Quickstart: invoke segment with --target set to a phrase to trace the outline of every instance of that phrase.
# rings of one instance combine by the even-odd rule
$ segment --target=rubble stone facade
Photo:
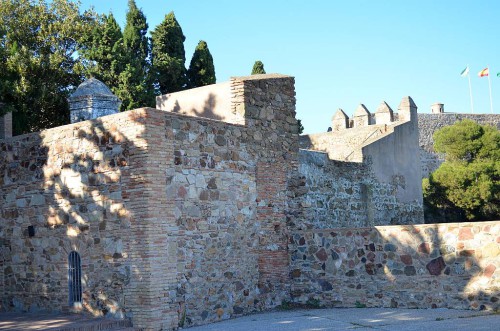
[[[479,309],[499,310],[499,275],[500,263],[499,259],[500,223],[496,222],[387,226],[363,228],[342,228],[299,231],[292,233],[290,249],[291,259],[290,265],[292,282],[291,295],[293,301],[303,303],[316,302],[320,305],[346,307],[428,308]]]
[[[422,222],[419,163],[411,157],[418,156],[416,108],[411,98],[404,98],[397,114],[390,114],[395,121],[380,125],[364,119],[355,127],[342,130],[352,155],[339,159],[334,157],[338,132],[302,138],[300,151],[295,108],[294,78],[282,75],[233,77],[229,83],[193,92],[215,101],[230,94],[230,101],[225,103],[198,102],[202,109],[176,109],[166,97],[159,100],[170,109],[141,108],[30,134],[0,140],[0,310],[35,311],[63,311],[76,310],[119,318],[131,318],[134,328],[146,330],[167,330],[208,323],[278,306],[285,302],[319,300],[321,304],[353,306],[354,298],[379,296],[385,290],[381,300],[370,299],[366,305],[384,305],[393,299],[401,306],[414,293],[420,296],[431,283],[458,291],[461,284],[445,273],[458,263],[464,263],[464,268],[480,268],[473,274],[487,277],[487,282],[474,283],[474,289],[485,290],[485,298],[464,301],[463,307],[492,309],[498,297],[498,226],[490,224],[435,231],[414,227],[425,234],[422,240],[394,241],[388,237],[410,230],[410,225],[388,226]],[[69,305],[68,255],[76,251],[81,258],[82,303]],[[387,267],[391,271],[393,284],[408,288],[404,295],[375,278]],[[457,254],[454,261],[448,253],[436,254],[438,231]],[[193,104],[189,94],[170,95],[181,105]],[[454,306],[459,297],[471,294],[464,290],[454,300],[440,302],[438,306]],[[413,301],[418,308],[430,306],[427,298]],[[431,269],[421,269],[421,265],[436,259]],[[442,231],[460,236],[455,241]],[[231,118],[231,124],[216,118]]]

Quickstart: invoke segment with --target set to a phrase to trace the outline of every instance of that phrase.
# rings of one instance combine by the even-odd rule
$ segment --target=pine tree
[[[119,79],[116,95],[122,100],[122,110],[127,110],[139,107],[150,106],[154,106],[154,93],[150,69],[149,53],[149,43],[146,35],[148,27],[145,16],[142,11],[138,9],[134,0],[129,0],[129,10],[126,17],[126,25],[123,35],[123,47],[128,60],[123,71],[119,74]]]
[[[264,64],[259,60],[255,62],[252,70],[251,75],[260,74],[266,74],[266,72],[264,68]]]
[[[427,179],[423,179],[424,206],[428,215],[438,214],[445,215],[446,219],[453,221],[464,221],[463,215],[469,220],[492,220],[500,218],[500,131],[494,126],[482,126],[472,121],[467,119],[450,126],[443,127],[433,134],[435,152],[445,154],[445,162]]]
[[[156,27],[152,34],[152,63],[158,85],[161,94],[170,93],[185,89],[187,82],[185,63],[185,54],[184,45],[185,37],[179,24],[175,17],[174,13],[170,12],[165,17],[162,23]]]
[[[216,81],[214,64],[213,63],[213,59],[211,55],[206,42],[202,40],[198,44],[193,55],[188,72],[188,76],[190,87],[199,87],[207,85],[214,84]]]

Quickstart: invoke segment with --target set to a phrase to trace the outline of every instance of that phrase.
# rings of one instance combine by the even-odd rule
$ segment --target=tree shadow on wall
[[[2,217],[1,242],[4,258],[3,265],[7,266],[4,273],[5,294],[2,301],[2,309],[19,311],[78,310],[78,305],[68,306],[68,257],[70,252],[78,252],[81,257],[81,276],[83,292],[81,309],[97,316],[105,315],[117,317],[124,317],[124,289],[129,283],[133,272],[129,257],[129,245],[126,240],[130,236],[131,216],[125,205],[126,195],[123,180],[126,175],[130,180],[129,186],[133,187],[137,177],[130,176],[130,155],[139,153],[143,148],[130,139],[132,132],[122,133],[122,122],[133,117],[131,112],[129,117],[121,116],[116,123],[99,119],[16,137],[0,143],[1,154],[0,159],[0,196],[5,197],[0,208]],[[140,136],[141,132],[136,130],[132,136]]]
[[[213,93],[209,93],[209,94],[204,103],[202,108],[200,109],[193,107],[188,112],[182,109],[177,99],[171,112],[184,115],[193,116],[212,119],[217,120],[224,120],[225,118],[219,115],[214,113],[214,108],[215,110],[217,104],[216,97]]]
[[[500,295],[494,273],[497,268],[498,245],[495,241],[498,234],[498,225],[489,224],[462,226],[457,224],[401,226],[385,226],[370,228],[346,229],[332,229],[297,233],[292,239],[292,244],[296,245],[292,253],[292,265],[296,265],[291,274],[293,284],[298,284],[292,291],[293,300],[303,303],[307,300],[319,300],[326,305],[356,307],[431,308],[480,309],[497,310]],[[478,242],[491,242],[480,248],[476,247]]]

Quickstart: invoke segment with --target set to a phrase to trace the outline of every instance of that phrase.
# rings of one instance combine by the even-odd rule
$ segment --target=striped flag
[[[478,73],[478,76],[481,77],[489,76],[489,69],[488,67],[482,70]]]
[[[461,73],[460,75],[463,77],[466,77],[469,73],[469,67],[467,66]]]

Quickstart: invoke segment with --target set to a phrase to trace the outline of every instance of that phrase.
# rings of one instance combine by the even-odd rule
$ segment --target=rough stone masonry
[[[228,83],[193,91],[200,100],[194,102],[189,92],[161,96],[161,103],[170,109],[143,108],[105,116],[39,132],[0,140],[0,275],[1,309],[23,311],[80,311],[119,318],[131,318],[135,329],[164,330],[211,322],[274,307],[288,301],[305,302],[313,299],[324,305],[354,306],[357,300],[371,307],[395,303],[403,307],[457,307],[494,309],[498,300],[498,260],[500,237],[495,223],[425,228],[411,225],[422,222],[422,211],[419,166],[415,103],[408,97],[403,99],[398,114],[391,114],[386,104],[381,107],[380,123],[356,119],[357,126],[327,135],[309,136],[300,151],[295,114],[294,78],[282,75],[257,75],[249,77],[235,77]],[[75,251],[81,258],[82,301],[77,304],[69,299],[68,255]],[[339,138],[348,140],[353,159],[336,159],[334,145]],[[436,288],[454,293],[435,299]],[[411,233],[410,239],[397,240],[400,233]]]

